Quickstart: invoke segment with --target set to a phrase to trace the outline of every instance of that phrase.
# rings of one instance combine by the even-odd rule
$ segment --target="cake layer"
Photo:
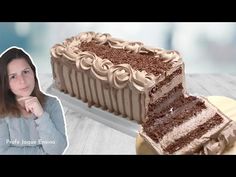
[[[154,111],[157,115],[157,113],[164,114],[170,111],[171,110],[175,109],[175,105],[174,107],[173,104],[176,104],[183,99],[184,99],[183,90],[182,84],[179,84],[177,87],[173,88],[170,92],[166,93],[163,97],[158,98],[154,103],[149,103],[148,107],[147,116],[153,113]],[[178,102],[175,102],[175,100],[178,100]],[[180,102],[179,104],[181,104]]]
[[[183,80],[180,79],[176,77],[180,77],[182,75],[183,71],[182,69],[180,66],[179,68],[176,68],[176,70],[169,74],[169,75],[162,79],[159,79],[159,81],[158,84],[155,85],[151,90],[149,94],[150,97],[154,97],[154,94],[156,94],[157,91],[160,91],[161,92],[161,89],[163,86],[167,85],[167,84],[170,85],[171,83],[173,83],[173,79],[175,79],[175,81],[174,82],[178,82]],[[175,83],[175,85],[178,85]],[[176,80],[175,78],[177,78]],[[164,88],[163,90],[165,90]],[[155,101],[155,100],[154,101]]]
[[[124,117],[141,122],[145,121],[146,107],[150,100],[148,92],[156,85],[161,82],[162,87],[155,97],[161,97],[178,85],[183,83],[184,78],[183,63],[177,51],[169,51],[162,49],[148,47],[139,42],[129,42],[113,38],[108,34],[104,34],[88,32],[65,40],[62,44],[56,44],[51,51],[51,60],[53,72],[53,76],[57,88],[64,92],[76,97],[88,103],[89,106],[95,105],[116,114],[120,114]]]
[[[144,139],[152,145],[158,154],[217,154],[222,153],[224,149],[232,144],[232,142],[236,140],[236,124],[229,119],[213,106],[206,100],[202,98],[198,97],[190,96],[182,97],[177,100],[171,104],[171,111],[162,113],[164,114],[156,113],[153,109],[148,115],[148,120],[142,125],[142,129],[139,134],[144,137]],[[227,136],[228,132],[231,132],[231,136]]]
[[[177,109],[166,114],[161,115],[159,114],[154,113],[152,114],[148,114],[148,118],[147,122],[143,125],[144,130],[151,138],[157,142],[158,142],[168,133],[172,131],[177,126],[179,126],[190,119],[195,115],[200,112],[204,109],[206,109],[205,105],[200,101],[189,102],[187,101]]]
[[[203,138],[203,136],[208,137],[213,135],[217,132],[218,132],[220,128],[224,127],[227,122],[223,122],[223,118],[218,115],[218,114],[213,115],[209,114],[211,115],[206,114],[205,116],[205,120],[207,120],[205,123],[204,120],[201,116],[203,116],[204,118],[204,113],[201,115],[200,113],[197,118],[193,118],[190,120],[198,119],[196,120],[187,124],[189,125],[183,125],[183,127],[178,128],[183,131],[184,129],[188,132],[187,133],[185,132],[183,136],[175,140],[173,144],[169,144],[168,146],[164,148],[164,151],[168,152],[169,154],[176,153],[174,154],[188,153],[192,153],[199,149],[201,145],[205,143],[208,140],[205,138]],[[187,147],[190,143],[194,146],[191,146],[191,150],[187,148]],[[187,127],[193,125],[194,125],[194,127],[187,129]],[[204,135],[207,134],[207,131],[209,135]],[[186,147],[185,149],[182,148]],[[196,142],[193,141],[197,140],[196,141]]]

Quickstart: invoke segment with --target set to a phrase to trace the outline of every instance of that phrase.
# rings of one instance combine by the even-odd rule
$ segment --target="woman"
[[[64,118],[62,109],[59,101],[55,98],[40,92],[38,80],[36,74],[36,69],[29,55],[21,49],[16,47],[12,47],[5,51],[0,58],[0,154],[62,154],[67,146],[67,142]]]

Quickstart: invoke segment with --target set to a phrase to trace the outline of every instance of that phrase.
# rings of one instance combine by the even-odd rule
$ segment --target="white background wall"
[[[164,23],[142,23],[124,22],[120,23],[116,22],[98,23],[91,23],[87,22],[79,23],[16,23],[0,23],[0,52],[13,45],[16,45],[23,48],[30,53],[36,64],[40,73],[51,72],[49,49],[56,43],[60,43],[64,40],[81,32],[88,31],[92,31],[104,33],[109,33],[113,36],[121,39],[135,41],[139,41],[149,46],[178,50],[182,56],[186,66],[186,73],[231,73],[236,74],[236,23]]]

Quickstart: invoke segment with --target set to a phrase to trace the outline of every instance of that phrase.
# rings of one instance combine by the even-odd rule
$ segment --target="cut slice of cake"
[[[63,43],[54,45],[51,50],[51,63],[56,87],[60,90],[86,102],[90,106],[94,105],[101,108],[135,121],[139,123],[144,121],[148,105],[158,100],[159,105],[165,105],[175,100],[185,92],[184,64],[178,52],[176,51],[170,51],[158,48],[154,48],[148,47],[139,42],[131,42],[118,39],[111,37],[111,35],[91,32],[85,32],[73,37],[66,39]]]
[[[224,150],[232,145],[236,139],[236,123],[227,117],[207,100],[205,99],[206,98],[186,95],[181,97],[167,106],[160,112],[158,105],[153,104],[147,115],[146,122],[142,124],[142,127],[139,133],[144,139],[148,143],[156,150],[157,154],[222,154]]]

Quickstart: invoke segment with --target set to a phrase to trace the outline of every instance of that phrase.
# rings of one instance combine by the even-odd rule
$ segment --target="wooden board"
[[[236,100],[227,97],[219,96],[210,96],[206,98],[226,115],[233,120],[236,121]],[[154,149],[147,143],[146,143],[142,137],[138,135],[136,138],[136,154],[141,155],[151,155],[156,154]],[[234,145],[234,146],[223,153],[223,154],[227,155],[234,154],[235,156],[236,152],[236,141]]]

